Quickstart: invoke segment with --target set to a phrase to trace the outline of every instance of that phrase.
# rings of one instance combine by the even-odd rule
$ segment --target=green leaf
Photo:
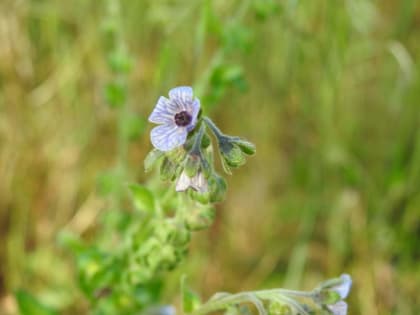
[[[144,210],[148,212],[153,212],[155,209],[155,199],[151,191],[147,188],[143,186],[137,184],[133,184],[129,186],[129,187],[132,194],[134,203],[136,207],[140,210]]]
[[[15,295],[20,315],[58,315],[57,311],[45,305],[29,293],[23,290],[18,290]]]
[[[182,308],[184,313],[190,313],[197,309],[201,305],[200,298],[193,292],[187,287],[186,278],[187,278],[184,274],[181,278],[181,284],[182,304]]]

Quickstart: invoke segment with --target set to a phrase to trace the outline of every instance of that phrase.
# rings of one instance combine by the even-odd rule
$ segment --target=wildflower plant
[[[128,109],[126,78],[131,62],[122,44],[121,33],[113,28],[119,20],[117,1],[109,0],[112,41],[109,66],[113,76],[105,91],[107,103],[118,112],[118,156],[114,182],[132,182],[127,185],[120,185],[111,198],[114,202],[109,212],[110,221],[105,218],[99,224],[107,226],[94,244],[87,244],[78,237],[70,233],[61,235],[61,242],[76,254],[79,287],[90,303],[92,314],[120,314],[171,315],[178,314],[202,315],[221,310],[226,315],[244,315],[255,309],[261,315],[303,315],[322,314],[343,315],[347,314],[347,305],[344,300],[349,293],[352,282],[348,274],[322,283],[311,291],[299,291],[275,289],[235,293],[217,293],[204,304],[187,286],[184,276],[181,280],[182,310],[175,311],[175,307],[162,302],[167,278],[187,257],[190,243],[195,231],[206,229],[213,223],[215,209],[214,204],[224,200],[227,190],[227,183],[222,173],[232,175],[232,170],[244,165],[248,157],[256,153],[255,144],[241,137],[225,134],[204,111],[198,95],[202,95],[208,79],[198,82],[198,94],[190,86],[177,86],[168,91],[168,96],[159,97],[148,118],[149,122],[156,124],[150,132],[150,140],[153,147],[144,159],[144,171],[152,175],[145,184],[134,183],[127,168],[127,147],[131,137],[127,137],[124,127],[133,116]],[[124,190],[129,191],[130,204],[125,202]],[[216,169],[217,159],[221,162],[222,172]]]
[[[225,179],[217,173],[214,163],[215,155],[221,159],[225,173],[231,174],[231,169],[243,165],[247,156],[255,153],[255,146],[249,141],[239,137],[224,134],[209,117],[200,112],[200,103],[190,87],[176,87],[169,92],[169,99],[160,97],[148,121],[159,124],[150,135],[154,147],[145,159],[145,171],[157,169],[163,184],[153,180],[145,185],[133,184],[129,185],[135,211],[127,219],[124,227],[116,237],[116,241],[95,247],[83,245],[81,241],[72,239],[66,241],[78,255],[79,279],[80,287],[91,302],[93,314],[175,314],[175,306],[162,304],[162,294],[168,273],[175,269],[187,256],[190,242],[194,232],[207,228],[212,224],[214,216],[213,203],[222,201],[228,188]],[[181,279],[182,310],[183,314],[200,315],[221,311],[228,315],[236,314],[241,315],[255,310],[261,315],[283,315],[294,314],[307,315],[318,314],[347,315],[347,305],[344,299],[348,296],[352,283],[351,277],[345,274],[340,277],[323,282],[311,291],[300,291],[275,289],[235,293],[218,293],[204,303],[186,287],[185,277]]]

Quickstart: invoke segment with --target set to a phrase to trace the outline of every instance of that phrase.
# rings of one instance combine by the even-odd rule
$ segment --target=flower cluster
[[[175,191],[187,191],[192,198],[204,203],[221,201],[224,197],[227,187],[225,180],[215,171],[214,162],[214,152],[218,151],[225,172],[231,175],[231,168],[235,168],[244,164],[246,160],[245,156],[255,154],[255,145],[239,137],[234,137],[223,134],[211,119],[207,117],[202,117],[200,101],[194,95],[191,87],[182,86],[169,90],[169,98],[160,97],[154,109],[149,117],[149,121],[160,125],[153,128],[150,135],[151,141],[155,149],[150,152],[145,161],[145,168],[147,172],[154,164],[160,164],[160,173],[162,179],[175,182]],[[213,145],[207,130],[207,126],[217,140],[217,146]]]

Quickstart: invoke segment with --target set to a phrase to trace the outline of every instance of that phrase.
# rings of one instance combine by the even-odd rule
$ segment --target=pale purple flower
[[[333,315],[347,315],[347,303],[343,299],[347,298],[351,289],[352,283],[352,279],[350,275],[346,274],[342,274],[339,278],[330,279],[320,284],[320,285],[316,290],[317,294],[315,295],[315,299],[317,303],[321,304],[325,308]]]
[[[185,143],[188,133],[193,130],[197,122],[197,117],[200,110],[200,103],[199,99],[193,97],[193,91],[191,87],[183,86],[174,88],[169,91],[169,100],[165,97],[160,97],[153,111],[149,117],[149,121],[160,125],[151,130],[151,141],[154,147],[162,151],[169,151]]]
[[[348,295],[350,291],[352,284],[352,280],[350,275],[346,274],[342,274],[340,277],[341,282],[330,288],[330,290],[332,290],[336,292],[340,295],[341,299],[345,299]]]
[[[347,307],[348,309],[347,303],[343,301],[340,301],[336,303],[331,305],[327,305],[328,310],[329,310],[332,315],[346,315],[347,313]]]
[[[180,176],[176,184],[176,191],[179,191],[177,192],[188,190],[186,189],[191,188],[201,193],[205,193],[208,192],[208,183],[204,175],[201,171],[198,171],[193,177],[189,177],[186,173],[187,172],[183,171]]]

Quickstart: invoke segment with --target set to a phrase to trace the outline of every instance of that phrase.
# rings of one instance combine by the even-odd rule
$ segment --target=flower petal
[[[187,110],[191,109],[190,103],[191,105],[193,98],[193,91],[191,87],[185,86],[181,86],[171,89],[169,92],[169,96],[171,101],[175,102],[178,106],[180,111],[181,110]]]
[[[188,132],[187,132],[186,128],[179,127],[174,124],[167,124],[161,125],[156,127],[152,129],[151,134],[151,141],[154,147],[162,151],[169,151],[185,143],[187,136]]]
[[[191,122],[187,127],[188,131],[189,131],[193,130],[196,124],[198,115],[200,110],[200,100],[196,98],[191,104],[191,109],[190,113],[192,118]]]
[[[332,289],[338,293],[340,295],[341,299],[345,299],[348,295],[350,291],[352,284],[352,280],[350,275],[346,274],[342,274],[340,277],[341,281],[341,283],[333,288]]]
[[[206,179],[205,178],[203,173],[199,171],[191,180],[191,187],[197,191],[201,193],[209,192],[208,191],[208,184]]]
[[[176,191],[179,192],[187,190],[190,186],[192,181],[190,177],[189,178],[185,171],[183,171],[177,181],[176,186]]]
[[[347,307],[348,309],[347,303],[343,301],[340,301],[336,303],[331,305],[327,305],[327,307],[331,314],[336,315],[346,315],[347,313]]]
[[[170,100],[164,97],[160,97],[153,111],[150,115],[149,117],[149,121],[155,123],[160,124],[169,123],[173,121],[176,110]]]

